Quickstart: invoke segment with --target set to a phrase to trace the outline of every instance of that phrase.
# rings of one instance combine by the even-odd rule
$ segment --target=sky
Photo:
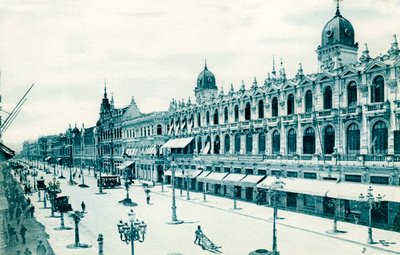
[[[35,84],[17,117],[3,135],[2,141],[12,149],[20,150],[24,140],[36,140],[39,136],[64,133],[70,124],[89,127],[97,122],[105,81],[109,95],[113,94],[116,107],[127,106],[133,96],[142,113],[167,110],[172,98],[187,101],[190,96],[193,102],[197,76],[203,70],[205,58],[209,69],[215,74],[217,86],[227,92],[232,83],[236,91],[244,80],[246,87],[250,87],[255,76],[261,85],[272,68],[272,60],[274,55],[278,66],[281,58],[289,79],[294,76],[301,61],[305,74],[317,72],[318,66],[316,50],[321,41],[321,32],[324,25],[334,16],[336,5],[335,0],[248,0],[244,1],[224,0],[185,0],[151,0],[66,0],[62,1],[44,0],[1,0],[0,5],[0,57],[2,109],[3,121],[19,101],[32,83]],[[366,42],[372,57],[386,53],[393,39],[393,34],[400,34],[400,0],[341,0],[341,14],[350,21],[355,29],[356,40],[360,45],[359,56]]]

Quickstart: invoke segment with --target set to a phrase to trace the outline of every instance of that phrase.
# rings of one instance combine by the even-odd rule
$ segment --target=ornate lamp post
[[[278,202],[277,200],[280,195],[280,190],[282,190],[284,186],[284,182],[280,180],[279,176],[278,176],[275,182],[272,183],[269,190],[269,194],[272,199],[274,208],[273,217],[273,231],[272,250],[272,254],[275,255],[279,255],[279,251],[277,249],[277,236],[276,231],[277,233],[276,227],[276,223],[278,208]]]
[[[127,244],[131,243],[131,255],[134,255],[134,241],[136,241],[143,242],[145,238],[147,227],[147,226],[144,222],[136,218],[136,213],[131,209],[129,213],[128,212],[129,222],[130,223],[126,222],[124,223],[121,219],[117,225],[117,226],[121,241],[125,242]]]
[[[368,227],[368,238],[367,243],[369,244],[373,244],[372,231],[372,209],[379,207],[379,206],[382,201],[383,197],[379,194],[375,197],[374,196],[372,192],[373,192],[373,188],[370,186],[369,186],[367,195],[365,196],[361,193],[359,196],[360,203],[361,202],[366,202],[368,207],[369,212]]]
[[[54,176],[53,181],[48,182],[47,194],[48,192],[51,204],[51,217],[55,217],[54,213],[55,209],[55,203],[57,195],[57,193],[60,193],[61,191],[59,187],[60,187],[60,185],[59,180],[58,182]]]
[[[175,169],[176,165],[173,158],[171,158],[171,162],[172,174],[171,178],[172,190],[172,204],[171,208],[172,210],[172,214],[171,221],[167,222],[169,224],[179,224],[183,223],[183,221],[177,219],[176,210],[177,207],[176,206],[175,187]]]

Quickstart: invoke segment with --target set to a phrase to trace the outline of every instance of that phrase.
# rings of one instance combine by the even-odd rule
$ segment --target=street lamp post
[[[48,182],[47,194],[48,192],[51,204],[51,217],[55,217],[54,213],[55,209],[55,201],[57,196],[58,195],[56,194],[61,192],[59,186],[60,188],[60,185],[59,180],[58,182],[54,176],[53,181]]]
[[[360,202],[366,202],[368,206],[369,215],[368,216],[368,238],[367,243],[369,244],[373,244],[372,231],[372,209],[377,208],[382,201],[383,197],[379,194],[375,197],[374,196],[372,192],[373,192],[373,188],[370,186],[369,186],[367,195],[365,196],[361,193],[359,196]]]
[[[273,213],[273,231],[272,250],[272,254],[275,255],[279,255],[279,252],[277,248],[277,236],[276,223],[278,208],[277,198],[279,197],[280,193],[279,193],[282,188],[283,188],[285,183],[284,182],[280,180],[279,175],[276,180],[271,185],[269,190],[269,194],[273,201],[274,210]]]
[[[128,214],[129,219],[129,223],[125,221],[125,224],[121,219],[117,225],[118,231],[120,235],[120,240],[126,243],[127,244],[131,243],[131,255],[134,255],[134,241],[136,241],[143,242],[145,238],[147,226],[144,222],[136,218],[136,214],[132,209]]]
[[[175,186],[175,166],[176,166],[175,162],[172,161],[174,160],[172,157],[171,162],[172,174],[171,178],[172,190],[172,204],[171,208],[172,210],[172,214],[171,221],[167,222],[169,224],[179,224],[183,223],[183,221],[177,219],[176,210],[176,205]]]

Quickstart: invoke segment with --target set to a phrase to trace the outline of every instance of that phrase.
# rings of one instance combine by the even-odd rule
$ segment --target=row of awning
[[[213,184],[232,185],[244,186],[249,187],[254,187],[266,176],[262,175],[249,175],[234,173],[224,173],[207,171],[199,170],[175,170],[175,177],[181,178],[186,176],[187,174],[189,178],[195,179],[199,182],[205,182]],[[163,174],[167,176],[172,176],[171,170],[169,170]]]
[[[373,188],[373,194],[376,196],[381,195],[383,201],[387,201],[400,203],[400,187],[385,185],[367,184],[329,181],[325,180],[317,180],[297,178],[280,178],[279,180],[284,183],[279,190],[286,192],[302,194],[325,197],[335,198],[358,201],[360,194],[366,195],[370,186]],[[248,175],[236,173],[225,173],[197,170],[175,170],[175,177],[186,177],[185,173],[189,172],[189,178],[195,178],[199,182],[206,182],[212,184],[229,185],[233,186],[254,187],[265,189],[270,189],[278,179],[274,176],[256,175]],[[167,176],[172,176],[171,169],[163,173]]]
[[[155,146],[151,146],[142,149],[136,148],[128,148],[125,150],[125,154],[128,156],[147,155],[156,155],[157,153],[157,148]]]
[[[284,185],[282,185],[282,191],[296,193],[318,196],[345,199],[358,201],[361,193],[365,197],[367,194],[369,187],[372,187],[374,196],[381,195],[383,201],[397,202],[400,203],[400,187],[385,185],[364,184],[360,183],[338,182],[319,180],[315,180],[295,178],[281,178],[280,181],[283,181]],[[275,176],[269,176],[256,186],[259,188],[264,188],[269,189],[277,179]]]

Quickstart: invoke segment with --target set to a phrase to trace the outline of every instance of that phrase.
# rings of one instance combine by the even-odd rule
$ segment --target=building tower
[[[196,101],[199,103],[210,100],[212,98],[217,96],[218,89],[216,85],[216,82],[214,74],[210,71],[209,71],[207,67],[207,63],[205,62],[204,70],[199,74],[196,87],[194,91],[195,93]]]
[[[109,101],[107,96],[106,83],[104,85],[104,96],[102,100],[102,102],[100,108],[100,118],[101,118],[110,111],[111,107],[111,105]]]
[[[337,0],[337,6],[335,16],[331,20],[327,22],[322,31],[321,39],[321,43],[316,51],[318,55],[319,66],[323,69],[329,69],[333,68],[335,64],[346,65],[357,62],[358,43],[355,43],[355,34],[354,29],[351,23],[345,18],[341,15],[339,7],[339,0]]]

